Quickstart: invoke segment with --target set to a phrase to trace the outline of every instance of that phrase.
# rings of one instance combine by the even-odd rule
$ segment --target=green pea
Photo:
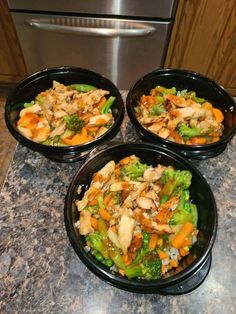
[[[106,261],[105,259],[105,264],[107,267],[111,267],[113,265],[113,261],[111,259],[107,259]]]
[[[95,258],[99,261],[101,261],[99,262],[103,261],[104,258],[103,257],[98,251],[95,255]]]

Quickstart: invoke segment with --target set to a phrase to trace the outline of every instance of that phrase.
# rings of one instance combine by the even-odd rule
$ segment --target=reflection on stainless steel
[[[50,18],[26,19],[24,22],[26,25],[43,30],[75,34],[87,36],[116,37],[120,36],[122,37],[141,36],[145,36],[155,31],[155,28],[148,25],[144,23],[139,23],[131,21],[125,20],[97,18],[88,18],[78,17],[74,18],[68,17],[52,17],[54,18],[48,17]]]
[[[67,65],[85,68],[98,72],[110,79],[121,89],[128,89],[134,81],[146,73],[162,66],[175,11],[177,0],[146,0],[144,5],[143,0],[132,1],[128,0],[91,0],[83,1],[75,0],[41,1],[33,2],[34,8],[32,6],[32,1],[26,0],[8,0],[25,59],[29,74],[45,68]]]

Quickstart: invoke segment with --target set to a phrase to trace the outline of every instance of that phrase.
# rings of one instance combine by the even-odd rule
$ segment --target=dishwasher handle
[[[135,37],[146,36],[151,33],[155,32],[155,28],[142,22],[126,20],[105,18],[95,18],[73,17],[52,17],[48,18],[28,19],[23,22],[28,26],[43,30],[55,32],[69,33],[74,34],[85,36],[114,37]]]

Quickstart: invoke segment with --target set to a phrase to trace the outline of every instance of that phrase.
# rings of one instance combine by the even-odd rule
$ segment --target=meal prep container
[[[233,98],[220,86],[212,80],[198,73],[184,70],[170,69],[159,69],[147,74],[138,80],[129,91],[126,102],[127,113],[138,134],[142,140],[154,143],[168,148],[189,158],[199,159],[203,159],[216,156],[224,151],[228,143],[232,138],[236,131],[236,105]],[[143,127],[136,117],[134,108],[138,105],[139,100],[143,94],[148,95],[151,89],[157,86],[158,85],[170,88],[175,86],[177,90],[183,90],[185,89],[196,92],[197,97],[203,98],[212,103],[214,107],[219,108],[224,114],[224,122],[223,120],[224,130],[223,135],[220,141],[214,143],[202,145],[188,145],[176,143],[170,140],[164,139],[148,130]]]
[[[184,158],[168,149],[163,148],[156,145],[145,143],[119,143],[112,146],[108,145],[104,148],[100,147],[100,151],[95,152],[76,173],[69,187],[65,201],[64,216],[67,233],[72,246],[83,263],[96,275],[110,284],[122,289],[134,292],[147,293],[176,294],[181,294],[189,292],[198,287],[203,281],[207,275],[211,264],[211,250],[216,236],[217,224],[217,210],[213,194],[207,182],[198,170]],[[141,161],[154,166],[159,163],[165,165],[171,165],[180,170],[186,169],[192,172],[192,183],[190,189],[191,200],[197,205],[198,211],[198,224],[197,228],[199,229],[198,240],[193,246],[191,250],[191,254],[183,258],[180,263],[180,270],[171,272],[169,277],[164,279],[154,280],[129,279],[111,271],[111,270],[100,263],[89,253],[85,249],[85,242],[84,237],[79,234],[79,230],[75,227],[75,223],[79,220],[79,213],[75,205],[75,200],[81,199],[85,191],[90,184],[93,174],[111,160],[118,162],[121,158],[134,154],[139,157]],[[77,193],[78,185],[82,185],[82,190],[79,196]]]
[[[118,132],[124,116],[124,104],[120,93],[116,86],[109,80],[103,76],[90,70],[74,67],[65,66],[62,67],[47,69],[41,71],[33,74],[18,84],[11,94],[8,96],[5,107],[5,118],[6,124],[10,132],[14,137],[18,141],[29,148],[42,154],[46,157],[55,161],[62,162],[75,162],[85,157],[92,148],[114,137]],[[114,119],[114,123],[106,133],[93,141],[84,144],[73,146],[62,146],[64,147],[49,146],[34,142],[22,136],[16,127],[16,123],[19,118],[19,113],[23,106],[19,103],[29,102],[35,98],[37,94],[51,87],[53,80],[55,80],[66,85],[78,83],[92,85],[110,91],[110,95],[115,96],[116,99],[111,108]]]

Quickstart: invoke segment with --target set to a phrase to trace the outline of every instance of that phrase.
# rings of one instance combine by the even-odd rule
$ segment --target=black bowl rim
[[[115,131],[121,124],[124,116],[125,110],[124,102],[121,95],[119,90],[112,81],[107,78],[101,74],[91,70],[79,67],[73,66],[62,66],[58,67],[46,68],[40,71],[38,71],[28,76],[22,80],[16,85],[14,89],[8,96],[5,105],[5,121],[8,128],[10,132],[16,140],[26,146],[39,152],[42,152],[42,150],[47,149],[47,155],[58,153],[58,154],[71,153],[78,149],[82,152],[90,149],[99,144],[108,138],[110,138]],[[92,141],[83,144],[71,146],[54,146],[46,145],[32,141],[23,136],[13,127],[9,121],[7,113],[7,108],[10,103],[13,96],[17,89],[22,89],[26,86],[31,83],[32,80],[37,79],[38,76],[45,75],[58,72],[66,75],[66,72],[70,72],[71,70],[75,72],[76,71],[82,71],[82,72],[94,75],[99,79],[99,78],[104,80],[111,84],[116,91],[119,98],[118,100],[121,106],[117,117],[114,122],[114,123],[108,131]]]
[[[195,272],[205,260],[210,253],[216,238],[218,220],[216,202],[212,191],[207,181],[196,167],[190,162],[180,155],[166,148],[148,143],[126,142],[111,145],[106,151],[117,149],[122,149],[124,150],[128,147],[139,147],[156,151],[159,154],[167,156],[175,160],[195,173],[206,186],[208,188],[211,200],[214,217],[213,228],[211,237],[207,247],[205,249],[200,257],[196,258],[191,265],[188,266],[179,273],[168,278],[157,280],[132,280],[122,277],[118,277],[107,270],[107,267],[103,266],[78,246],[78,243],[76,235],[74,231],[74,227],[70,220],[71,209],[75,194],[75,190],[78,185],[77,181],[80,173],[83,169],[92,160],[105,153],[104,149],[96,153],[91,157],[87,159],[80,169],[77,170],[69,186],[65,200],[64,213],[64,220],[67,233],[70,242],[73,248],[81,260],[92,272],[105,281],[113,285],[122,289],[137,292],[148,293],[181,282],[181,280],[185,279]]]
[[[133,110],[133,106],[131,106],[131,102],[130,98],[134,88],[135,88],[139,85],[146,79],[153,75],[158,74],[162,75],[167,76],[174,74],[186,74],[191,77],[195,79],[200,79],[206,82],[211,85],[215,88],[232,102],[232,106],[236,108],[236,104],[233,98],[225,89],[210,78],[200,73],[188,70],[180,69],[164,68],[162,69],[157,69],[150,72],[146,74],[135,82],[130,89],[127,96],[126,101],[126,109],[131,122],[135,123],[135,126],[146,135],[151,137],[152,141],[158,141],[169,146],[172,145],[178,149],[185,149],[189,151],[194,150],[202,150],[213,149],[218,146],[222,144],[227,144],[230,140],[236,133],[236,126],[232,128],[228,135],[216,142],[208,144],[200,145],[189,145],[177,143],[166,139],[164,139],[143,127],[136,117],[136,116]]]

